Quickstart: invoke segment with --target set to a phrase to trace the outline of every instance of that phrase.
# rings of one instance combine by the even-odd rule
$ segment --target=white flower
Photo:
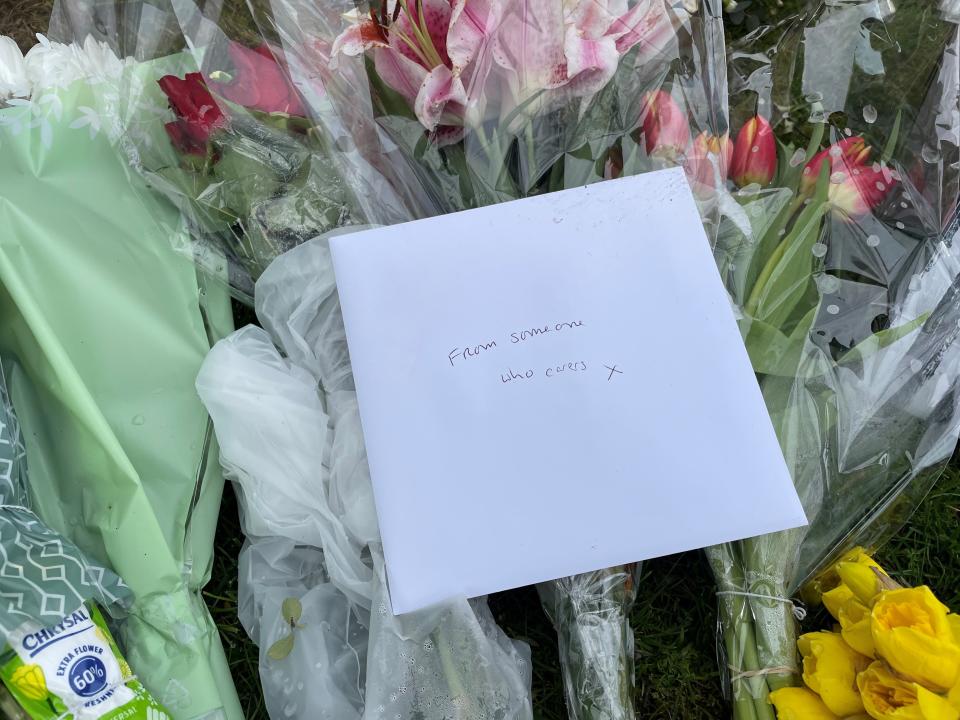
[[[112,51],[107,44],[96,41],[88,36],[83,45],[52,42],[38,34],[39,43],[29,50],[25,58],[28,76],[35,87],[50,88],[55,87],[64,88],[81,79],[90,84],[117,79],[123,70],[125,64]]]
[[[13,97],[25,98],[30,96],[32,86],[28,78],[24,58],[18,46],[10,37],[0,36],[0,101]]]

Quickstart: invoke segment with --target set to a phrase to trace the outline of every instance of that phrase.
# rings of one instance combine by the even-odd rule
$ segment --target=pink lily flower
[[[586,97],[599,91],[613,77],[622,56],[638,44],[643,48],[638,63],[663,51],[675,37],[675,31],[664,0],[640,0],[629,8],[625,0],[518,0],[510,4],[494,42],[494,58],[504,74],[514,105],[519,105],[543,90],[563,90],[559,98]]]
[[[331,62],[335,65],[338,54],[353,56],[372,50],[378,77],[409,102],[421,124],[431,132],[442,126],[462,126],[466,115],[478,107],[491,65],[486,50],[490,36],[498,25],[500,10],[499,0],[443,0],[397,0],[397,6],[389,13],[385,1],[380,13],[371,12],[371,16],[349,27],[337,37],[331,50]]]

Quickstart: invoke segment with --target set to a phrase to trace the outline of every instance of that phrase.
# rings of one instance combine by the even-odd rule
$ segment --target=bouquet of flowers
[[[137,69],[133,60],[122,60],[100,41],[61,44],[42,37],[24,56],[14,44],[0,39],[0,191],[4,241],[0,246],[0,316],[2,353],[19,361],[8,366],[5,381],[21,426],[30,470],[29,503],[22,488],[0,503],[29,507],[33,514],[12,511],[0,532],[17,550],[16,532],[27,538],[42,522],[89,558],[89,571],[58,566],[55,539],[42,545],[43,558],[28,567],[28,588],[18,588],[16,559],[9,573],[0,568],[4,613],[12,602],[32,614],[31,603],[42,602],[43,613],[32,618],[44,626],[54,624],[50,615],[75,611],[92,592],[96,578],[110,586],[103,567],[124,578],[130,607],[113,629],[140,681],[168,711],[180,718],[235,719],[242,714],[217,629],[199,593],[210,577],[214,537],[223,486],[210,420],[192,389],[196,373],[215,338],[232,330],[228,293],[198,273],[192,262],[174,250],[179,213],[146,189],[118,154],[122,76]],[[67,592],[55,578],[62,573],[78,583],[79,594]],[[100,602],[104,612],[113,612],[116,603]]]
[[[293,87],[282,53],[257,35],[248,17],[236,10],[223,17],[190,1],[166,0],[156,3],[59,0],[51,23],[56,35],[70,39],[98,38],[123,54],[141,59],[122,76],[117,111],[117,143],[132,170],[180,210],[180,227],[169,228],[172,235],[183,239],[179,248],[213,276],[226,279],[238,300],[252,301],[253,283],[273,258],[308,238],[363,220],[362,204],[355,195],[357,184],[346,182],[336,127],[306,118],[305,97],[316,107],[323,104],[324,87],[317,83]],[[387,197],[390,188],[379,187],[375,191]]]
[[[960,615],[952,614],[928,586],[905,588],[893,579],[859,546],[843,556],[816,584],[820,599],[838,625],[833,631],[808,632],[799,638],[798,647],[803,659],[802,672],[805,687],[782,688],[770,694],[780,720],[831,720],[868,714],[871,718],[918,717],[927,720],[949,720],[960,717]]]
[[[932,8],[905,7],[896,11],[880,2],[822,3],[808,13],[747,36],[730,51],[731,114],[738,133],[730,162],[735,204],[727,208],[716,242],[717,265],[742,316],[742,330],[786,459],[811,524],[807,527],[711,548],[706,552],[717,578],[723,646],[737,718],[773,718],[770,694],[797,683],[796,618],[804,613],[789,597],[847,546],[881,540],[925,494],[952,453],[960,426],[960,408],[955,390],[960,366],[958,347],[960,248],[956,213],[958,194],[958,94],[955,20]]]
[[[264,329],[247,326],[213,348],[198,377],[197,388],[215,423],[224,469],[239,486],[246,545],[241,558],[239,598],[241,620],[260,649],[260,673],[268,712],[275,717],[312,719],[327,716],[340,720],[388,717],[430,720],[490,718],[532,720],[530,656],[526,644],[510,641],[497,627],[483,599],[452,601],[402,616],[392,615],[356,397],[329,251],[321,238],[296,248],[277,259],[257,282],[257,312]]]
[[[256,15],[262,29],[282,45],[296,86],[318,81],[325,88],[324,105],[307,104],[314,118],[325,118],[332,108],[352,134],[352,145],[364,162],[356,168],[365,184],[386,183],[395,188],[402,205],[388,203],[369,209],[367,221],[381,224],[452,212],[676,165],[685,166],[697,193],[706,225],[715,231],[728,158],[723,152],[726,117],[721,22],[714,2],[671,3],[660,0],[603,3],[514,0],[463,3],[446,0],[417,0],[353,5],[276,0]],[[637,567],[622,567],[545,584],[540,589],[545,608],[558,628],[570,717],[609,720],[633,717],[633,634],[627,619],[636,589]]]

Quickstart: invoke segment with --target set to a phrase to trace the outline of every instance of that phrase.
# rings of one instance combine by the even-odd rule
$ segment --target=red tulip
[[[230,42],[228,49],[235,70],[229,83],[217,83],[214,89],[226,99],[245,107],[267,112],[280,112],[296,116],[304,116],[304,108],[298,93],[288,79],[284,68],[274,57],[269,47],[263,44],[252,50],[238,43]]]
[[[884,200],[896,183],[891,170],[878,162],[870,163],[871,149],[860,136],[843,139],[817,154],[804,168],[800,188],[802,194],[811,194],[820,178],[824,162],[830,162],[828,199],[832,206],[848,216],[861,216],[867,214]]]
[[[685,154],[690,140],[690,130],[686,115],[670,94],[661,90],[645,94],[641,114],[641,119],[647,155],[674,159]]]
[[[766,119],[759,115],[753,117],[743,125],[737,137],[730,166],[730,178],[740,187],[752,184],[767,185],[773,180],[777,169],[777,149],[772,127]]]
[[[708,192],[723,184],[730,166],[734,148],[732,141],[725,135],[719,137],[702,132],[694,140],[691,153],[685,168],[688,177],[694,189]]]
[[[171,108],[177,116],[177,121],[166,124],[165,128],[175,147],[188,154],[205,154],[208,141],[215,130],[225,127],[226,119],[207,87],[201,73],[189,73],[182,79],[171,75],[161,78],[158,83],[168,99]]]
[[[860,136],[856,136],[843,139],[820,152],[811,159],[804,168],[802,175],[800,189],[803,194],[810,194],[815,187],[822,170],[823,162],[830,160],[830,173],[861,167],[868,161],[871,150]]]

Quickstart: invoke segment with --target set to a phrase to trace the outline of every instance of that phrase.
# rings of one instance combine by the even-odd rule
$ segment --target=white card
[[[684,174],[678,168],[336,238],[330,241],[356,384],[394,611],[403,614],[455,596],[472,597],[569,575],[804,525],[807,521],[789,475]]]

